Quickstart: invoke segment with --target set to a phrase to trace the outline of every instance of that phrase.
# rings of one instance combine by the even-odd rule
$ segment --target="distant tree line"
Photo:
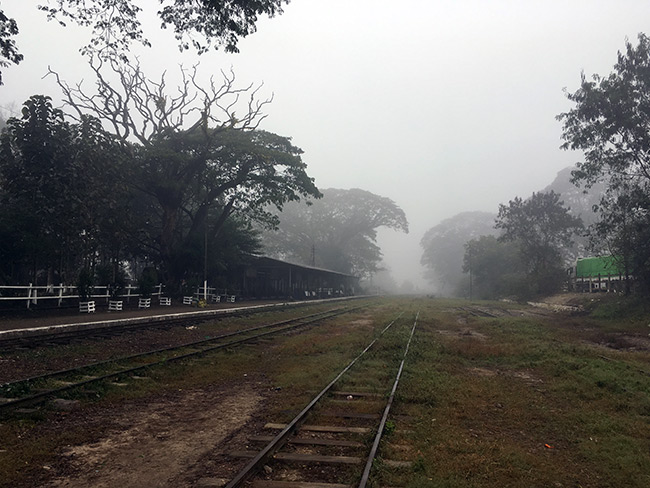
[[[376,241],[378,228],[384,227],[408,233],[408,221],[402,209],[389,199],[361,189],[324,189],[322,198],[308,203],[292,202],[285,205],[278,217],[280,221],[277,229],[266,231],[263,235],[264,249],[269,255],[307,265],[333,270],[366,278],[379,271],[382,254]]]
[[[557,292],[566,282],[566,259],[573,243],[573,238],[582,228],[582,222],[580,218],[571,214],[560,199],[560,195],[552,191],[535,193],[526,200],[517,197],[505,205],[500,205],[498,215],[482,212],[467,212],[446,220],[426,233],[421,243],[424,249],[422,262],[429,270],[430,280],[437,280],[438,290],[445,295],[489,299],[501,297],[526,297]]]
[[[650,39],[644,34],[639,34],[637,45],[627,41],[625,52],[620,52],[612,73],[606,77],[595,75],[589,80],[583,73],[580,89],[566,95],[575,107],[557,117],[563,124],[563,149],[583,151],[584,161],[577,163],[571,175],[571,182],[597,198],[592,206],[597,218],[586,218],[592,223],[584,228],[580,217],[571,214],[559,195],[553,191],[536,193],[526,200],[517,197],[506,205],[500,205],[494,229],[476,238],[477,227],[456,225],[454,256],[459,256],[458,243],[463,242],[463,270],[468,276],[458,280],[450,294],[467,296],[470,290],[475,297],[488,298],[541,295],[553,293],[561,289],[565,276],[564,269],[576,255],[573,243],[575,237],[585,235],[589,238],[589,247],[581,250],[581,254],[613,254],[627,275],[632,275],[643,293],[650,294]],[[443,243],[440,239],[440,227],[448,222],[432,228],[421,242],[424,249],[422,263],[437,277],[445,278]],[[459,276],[459,270],[455,266],[453,276]],[[453,223],[462,223],[459,215]]]
[[[566,252],[573,243],[572,239],[582,228],[582,220],[578,217],[571,215],[558,194],[552,191],[546,193],[533,193],[531,197],[525,200],[517,197],[505,205],[500,205],[494,228],[501,230],[499,237],[483,236],[466,242],[463,271],[470,274],[473,298],[496,298],[506,296],[528,297],[538,295],[547,295],[558,292],[566,282],[566,269],[565,262]]]

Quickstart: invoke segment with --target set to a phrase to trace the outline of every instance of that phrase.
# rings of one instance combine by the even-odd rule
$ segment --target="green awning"
[[[601,257],[594,257],[579,259],[576,264],[576,277],[583,278],[602,276],[624,274],[624,269],[622,265],[622,260],[616,256],[605,256]]]

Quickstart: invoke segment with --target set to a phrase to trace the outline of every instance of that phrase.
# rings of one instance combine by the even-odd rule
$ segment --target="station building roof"
[[[290,267],[297,268],[309,271],[315,271],[339,276],[349,278],[358,279],[357,276],[323,268],[301,264],[264,256],[256,256],[253,261],[255,265],[273,267]]]

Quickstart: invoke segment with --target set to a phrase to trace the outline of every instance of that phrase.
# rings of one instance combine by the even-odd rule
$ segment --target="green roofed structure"
[[[624,267],[619,256],[607,256],[583,258],[577,260],[574,272],[575,291],[611,291],[620,292],[626,277]]]
[[[601,257],[592,257],[579,259],[576,264],[576,277],[586,278],[593,277],[624,274],[624,270],[619,258],[614,256],[603,256]]]

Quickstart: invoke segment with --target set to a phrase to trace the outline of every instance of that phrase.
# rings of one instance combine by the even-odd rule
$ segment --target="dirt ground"
[[[45,466],[44,470],[52,470],[54,477],[45,485],[58,488],[87,488],[168,487],[189,486],[185,474],[200,460],[253,419],[263,399],[254,383],[243,386],[225,388],[214,391],[197,391],[181,392],[135,409],[126,406],[113,412],[108,426],[101,437],[96,442],[66,448],[60,455],[61,459],[58,469]],[[196,477],[196,466],[191,476]]]
[[[162,394],[151,401],[127,401],[112,408],[100,408],[101,412],[69,412],[57,429],[88,424],[96,434],[91,442],[61,448],[51,466],[42,466],[42,474],[37,485],[56,488],[83,487],[94,487],[98,488],[220,486],[220,478],[224,471],[224,451],[233,449],[233,444],[245,443],[245,432],[255,431],[273,399],[269,386],[262,379],[249,377],[244,383],[215,385],[207,388]],[[459,331],[439,330],[440,335],[453,335],[463,338],[470,336],[482,343],[487,337],[468,325],[464,317],[458,316]],[[527,371],[509,373],[514,377],[536,385],[540,380]],[[482,367],[475,367],[469,373],[479,376],[494,376],[503,372]],[[365,320],[357,320],[354,325],[365,325]],[[542,310],[541,314],[554,315],[549,310]]]

